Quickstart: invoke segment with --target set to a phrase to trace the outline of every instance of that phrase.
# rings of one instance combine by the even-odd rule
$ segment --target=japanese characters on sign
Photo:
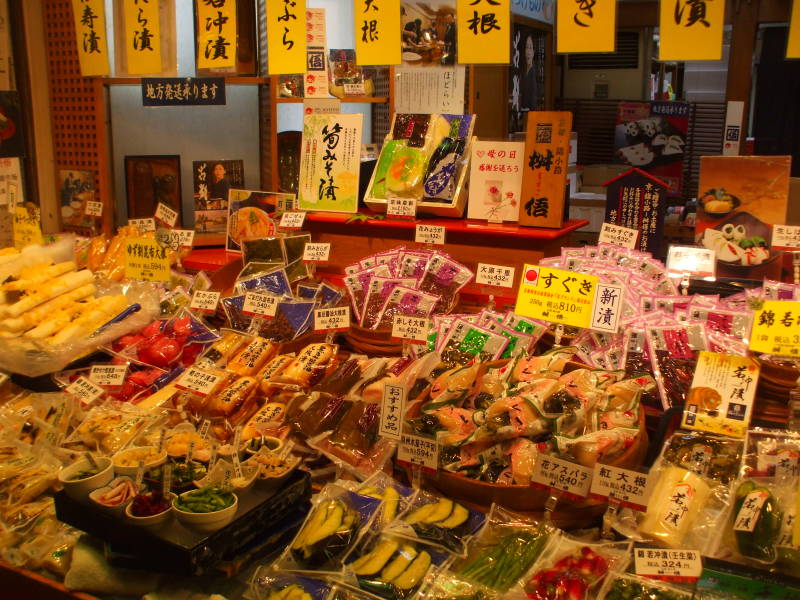
[[[386,215],[390,218],[406,218],[415,219],[417,207],[416,199],[412,198],[405,198],[394,196],[389,196],[387,199],[387,206]]]
[[[279,299],[277,296],[255,292],[246,292],[242,312],[246,315],[267,318],[272,318],[275,316]]]
[[[764,302],[762,308],[755,312],[753,325],[749,345],[750,350],[782,356],[800,357],[800,302],[780,301],[769,300]]]
[[[210,373],[194,367],[189,367],[179,378],[175,384],[178,389],[194,392],[204,396],[209,395],[215,388],[219,382],[222,376]]]
[[[143,106],[184,106],[207,105],[226,105],[226,90],[224,77],[189,78],[143,78],[141,84],[142,100]]]
[[[155,219],[163,223],[168,227],[174,227],[178,217],[178,212],[162,202],[158,202],[155,214]]]
[[[683,427],[743,438],[749,425],[759,374],[759,366],[752,358],[702,351],[699,355],[693,380],[688,394],[682,423]]]
[[[606,183],[606,210],[605,220],[611,224],[639,232],[638,246],[634,235],[633,244],[625,247],[636,248],[642,251],[657,252],[661,245],[666,204],[663,196],[666,190],[666,184],[638,169],[633,169]],[[626,238],[621,234],[621,242]]]
[[[266,0],[267,39],[268,45],[268,70],[271,75],[304,73],[306,69],[306,0]]]
[[[679,277],[686,274],[697,277],[714,277],[716,272],[716,253],[712,250],[697,247],[685,246],[670,246],[668,252],[666,264],[668,275],[672,277]]]
[[[190,305],[191,309],[206,313],[212,314],[216,311],[220,298],[220,292],[208,290],[198,290],[193,293]]]
[[[354,12],[356,39],[356,59],[358,65],[397,65],[401,63],[401,13],[400,0],[354,0]]]
[[[406,390],[403,386],[386,383],[384,387],[383,400],[381,412],[380,427],[379,431],[381,436],[399,441],[401,438],[403,419],[405,412],[406,394]]]
[[[128,364],[96,364],[91,367],[89,375],[89,379],[98,385],[106,387],[118,387],[123,385],[128,371]]]
[[[305,75],[303,79],[303,95],[305,99],[327,99],[329,95],[329,66],[326,58],[327,48],[326,9],[318,8],[313,9],[309,8],[306,12],[306,57],[307,61]],[[340,113],[341,109],[328,112]]]
[[[792,59],[796,58],[800,58],[800,1],[796,0],[793,0],[793,4],[788,36],[786,58]]]
[[[399,464],[409,467],[417,466],[428,472],[434,472],[438,469],[439,461],[439,447],[436,440],[421,436],[407,434],[403,433],[400,438],[400,442],[397,453],[397,459]]]
[[[156,232],[156,240],[163,246],[177,251],[182,248],[192,248],[196,231],[190,230],[159,228]]]
[[[128,225],[137,227],[141,232],[155,232],[156,228],[155,223],[155,219],[151,217],[149,218],[136,218],[128,220]]]
[[[635,573],[642,576],[671,581],[692,581],[698,579],[702,571],[702,559],[699,551],[690,549],[670,549],[634,548]]]
[[[85,205],[85,214],[89,216],[102,217],[103,209],[103,203],[98,201],[87,201]]]
[[[417,224],[415,228],[415,242],[425,244],[444,245],[445,241],[445,234],[446,228],[443,226]]]
[[[281,217],[279,227],[285,229],[298,229],[302,228],[306,215],[306,213],[302,211],[296,212],[284,212]]]
[[[350,306],[318,309],[314,309],[314,331],[346,331],[350,326]]]
[[[145,238],[126,238],[125,257],[125,274],[127,278],[155,281],[170,281],[170,262],[166,254],[166,249],[159,244],[155,239]]]
[[[468,214],[469,218],[486,219],[490,222],[517,221],[519,216],[519,204],[523,173],[525,148],[524,142],[502,142],[479,140],[472,144],[470,171],[470,180]]]
[[[66,392],[76,396],[83,405],[88,405],[102,397],[105,393],[104,389],[84,376],[81,376],[64,389]]]
[[[394,340],[400,340],[416,344],[422,344],[426,343],[430,328],[430,320],[424,317],[415,317],[398,313],[394,315],[393,320],[391,338]]]
[[[492,64],[508,64],[510,60],[511,36],[510,0],[457,0],[457,29],[458,63],[465,64],[487,63]]]
[[[540,488],[562,491],[574,497],[585,498],[590,491],[592,476],[592,470],[581,465],[557,457],[540,454],[536,460],[532,477],[533,485]]]
[[[516,268],[512,267],[483,263],[478,263],[476,275],[476,283],[479,285],[484,285],[503,288],[512,288],[514,281]]]
[[[648,475],[643,473],[605,464],[597,463],[594,469],[591,487],[591,496],[601,498],[612,498],[617,501],[623,506],[642,512],[646,511],[648,501],[651,490],[648,486]]]
[[[771,494],[765,489],[758,489],[746,495],[739,510],[735,515],[733,531],[751,532],[755,529],[761,509]]]
[[[773,225],[771,248],[778,250],[800,251],[800,226],[780,225]]]
[[[106,33],[105,4],[104,0],[72,0],[78,54],[82,76],[108,76],[110,71]]]
[[[659,61],[708,60],[721,60],[722,50],[725,3],[718,0],[666,0],[660,3],[660,18],[659,22],[660,32]]]
[[[197,20],[196,28],[197,36],[197,69],[227,69],[235,67],[237,56],[237,0],[195,0]]]
[[[361,135],[363,114],[347,114],[325,115],[312,114],[305,116],[304,120],[300,166],[300,182],[298,192],[298,205],[301,210],[332,211],[337,212],[356,212],[358,205],[358,185],[360,170]]]
[[[632,249],[636,246],[637,238],[638,240],[639,230],[610,223],[604,222],[601,228],[598,241],[601,243],[608,243],[627,248]]]
[[[139,74],[158,73],[162,71],[160,19],[158,0],[123,0],[124,38],[124,53],[127,64],[127,74]]]
[[[321,243],[309,243],[304,244],[303,261],[307,263],[316,263],[327,262],[329,259],[331,247],[331,243],[319,242]]]
[[[523,169],[522,190],[519,213],[519,224],[529,226],[554,227],[560,228],[564,217],[565,191],[572,117],[571,112],[545,112],[535,111],[529,112],[525,148],[525,168]]]
[[[612,0],[558,0],[557,4],[556,25],[557,53],[615,52],[616,2]]]
[[[17,204],[14,208],[13,233],[14,245],[16,249],[20,250],[30,245],[42,243],[42,237],[40,221],[40,213],[38,207],[29,207]]]

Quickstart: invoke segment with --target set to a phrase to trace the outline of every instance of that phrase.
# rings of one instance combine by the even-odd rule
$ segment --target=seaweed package
[[[679,586],[648,578],[622,573],[614,573],[607,577],[597,597],[606,600],[693,600],[693,592]]]
[[[459,318],[453,324],[444,339],[441,351],[444,360],[459,364],[465,364],[476,357],[481,361],[492,360],[499,358],[510,341],[505,336],[477,326]]]
[[[380,316],[381,311],[392,291],[399,286],[412,287],[417,281],[412,278],[404,278],[373,276],[370,280],[360,321],[361,327],[368,328],[375,328]]]
[[[221,303],[231,329],[238,332],[247,332],[253,319],[251,316],[244,313],[245,294],[240,294],[226,297],[221,299]]]
[[[273,267],[283,267],[286,263],[286,259],[280,237],[276,236],[256,239],[246,239],[241,241],[242,254],[242,261],[245,266],[252,262],[256,262],[270,265]]]
[[[302,299],[307,300],[312,300],[316,299],[320,292],[320,286],[317,284],[298,284],[296,291],[297,296]]]
[[[345,292],[340,288],[324,282],[319,287],[319,298],[321,301],[323,307],[329,307],[337,305],[344,297]]]
[[[286,260],[285,272],[290,282],[293,283],[309,276],[308,265],[303,262],[303,257],[305,245],[311,241],[311,233],[298,233],[286,235],[280,238]]]
[[[284,300],[277,303],[275,317],[271,319],[254,319],[250,331],[265,338],[278,342],[291,341],[301,336],[313,327],[313,313],[318,304],[314,301]]]
[[[348,490],[334,483],[328,485],[312,500],[313,506],[302,526],[291,543],[274,565],[278,568],[289,571],[338,574],[342,570],[344,558],[355,544],[361,532],[369,526],[380,505],[380,501]]]
[[[727,486],[737,477],[742,459],[743,449],[743,441],[703,432],[685,432],[681,431],[673,434],[666,443],[662,451],[662,457],[664,461],[686,469]]]
[[[387,265],[378,265],[366,269],[360,270],[350,275],[345,276],[343,280],[345,287],[350,298],[353,311],[360,322],[366,298],[369,288],[369,282],[373,276],[377,276],[390,277],[390,272]]]
[[[250,581],[249,588],[253,598],[260,600],[326,600],[331,590],[331,583],[321,578],[305,577],[297,574],[278,571],[271,566],[260,566],[254,573]]]
[[[440,297],[427,293],[405,286],[400,285],[393,289],[383,304],[372,329],[392,329],[395,315],[400,315],[427,318],[433,311]]]
[[[449,305],[455,301],[455,296],[474,276],[473,272],[460,263],[440,253],[435,253],[428,263],[425,271],[419,283],[419,289],[441,297],[435,308],[434,312],[446,312]]]
[[[237,286],[242,293],[249,291],[258,291],[267,292],[280,297],[292,297],[291,283],[289,278],[285,269],[281,268],[277,268],[269,272],[256,275],[236,282]]]
[[[694,324],[648,327],[647,332],[652,369],[658,385],[664,410],[672,406],[685,404],[694,374],[699,352],[708,349],[705,324],[692,323]]]

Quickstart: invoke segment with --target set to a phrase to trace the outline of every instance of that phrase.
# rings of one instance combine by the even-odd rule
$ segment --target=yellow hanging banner
[[[268,69],[270,75],[306,73],[306,5],[305,0],[266,0],[267,33],[268,43]]]
[[[720,60],[722,56],[722,47],[725,5],[725,0],[660,0],[660,44],[658,60],[665,61],[706,60]]]
[[[356,60],[358,65],[397,65],[401,63],[401,39],[400,0],[354,0],[354,15],[356,39]]]
[[[557,8],[556,37],[558,53],[615,52],[616,4],[616,0],[557,0]]]
[[[781,356],[800,356],[800,302],[794,301],[764,301],[761,308],[755,311],[749,346],[751,351],[766,353]]]
[[[13,224],[13,234],[15,249],[20,250],[30,245],[43,243],[40,223],[40,213],[38,208],[29,208],[23,205],[16,205]]]
[[[202,69],[218,69],[235,67],[237,52],[237,21],[236,0],[196,0],[197,28],[197,68]]]
[[[125,55],[127,59],[127,73],[132,74],[156,74],[162,72],[161,55],[161,41],[159,7],[159,0],[124,0]]]
[[[793,0],[793,4],[789,29],[786,59],[787,58],[792,59],[800,58],[800,0]]]
[[[78,54],[80,63],[81,73],[84,77],[93,76],[108,76],[110,72],[106,32],[105,5],[103,0],[72,0]]]
[[[510,60],[510,31],[511,27],[510,12],[510,0],[457,0],[457,39],[458,63],[463,64],[508,64]]]

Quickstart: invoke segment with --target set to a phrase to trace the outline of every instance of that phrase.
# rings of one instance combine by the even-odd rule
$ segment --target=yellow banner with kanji
[[[124,0],[123,8],[124,10],[125,54],[127,61],[127,73],[132,74],[155,74],[161,72],[161,39],[159,9],[159,0]]]
[[[558,53],[607,52],[615,52],[616,6],[616,0],[557,0],[556,40]]]
[[[306,0],[266,0],[267,39],[268,43],[268,70],[270,75],[306,73]]]
[[[354,19],[355,25],[356,59],[358,65],[396,65],[401,63],[401,39],[400,0],[354,0]]]
[[[218,69],[235,67],[237,52],[237,23],[236,0],[196,0],[197,28],[197,65],[199,69]]]
[[[725,4],[724,0],[660,0],[660,44],[658,60],[664,61],[707,60],[720,60],[722,56],[722,48]]]
[[[786,301],[765,301],[760,309],[755,312],[749,346],[751,350],[775,355],[800,357],[800,302]]]
[[[105,6],[104,0],[72,0],[75,25],[77,48],[82,76],[105,76],[110,74],[108,48],[106,34]]]
[[[23,205],[16,205],[15,210],[13,224],[13,236],[15,248],[21,250],[29,245],[38,244],[42,244],[42,237],[40,221],[40,212],[38,208],[29,208]]]
[[[462,64],[508,64],[510,60],[510,31],[511,27],[510,10],[510,0],[457,0],[457,50],[458,62]]]
[[[793,0],[787,47],[787,52],[786,57],[791,59],[796,58],[800,58],[800,0]]]

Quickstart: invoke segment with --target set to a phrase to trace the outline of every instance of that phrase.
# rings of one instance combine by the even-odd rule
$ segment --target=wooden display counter
[[[3,591],[1,597],[12,600],[99,600],[95,596],[80,592],[73,592],[69,590],[61,583],[28,570],[15,567],[3,561],[0,561],[0,587]]]

